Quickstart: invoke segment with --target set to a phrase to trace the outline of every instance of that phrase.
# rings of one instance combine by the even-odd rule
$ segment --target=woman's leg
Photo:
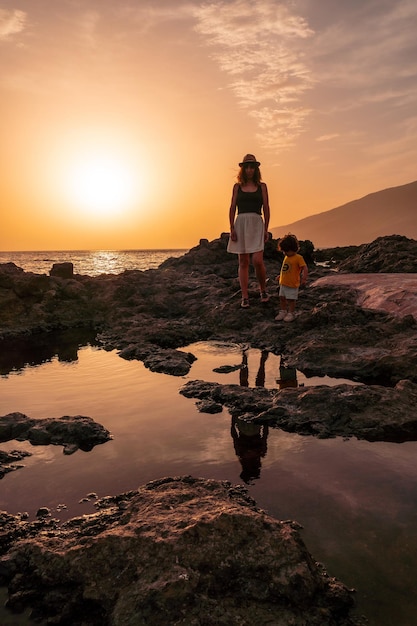
[[[263,250],[261,250],[252,254],[252,262],[254,266],[258,282],[259,282],[260,290],[263,293],[266,289],[266,271],[263,259]]]
[[[248,299],[248,293],[249,271],[249,259],[250,255],[245,253],[238,255],[239,259],[239,280],[242,294],[242,298]]]

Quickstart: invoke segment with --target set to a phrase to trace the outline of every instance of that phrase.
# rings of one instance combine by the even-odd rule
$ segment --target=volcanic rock
[[[7,473],[23,467],[21,464],[16,464],[17,461],[19,461],[28,456],[30,456],[30,452],[14,450],[7,453],[0,450],[0,480]]]
[[[202,407],[211,402],[228,408],[232,416],[242,418],[249,423],[266,424],[290,432],[296,432],[302,435],[313,435],[323,438],[338,436],[348,437],[352,436],[370,441],[385,441],[402,442],[417,439],[417,417],[415,413],[415,407],[417,403],[417,384],[407,380],[400,381],[394,388],[379,386],[353,385],[343,384],[334,386],[320,385],[309,387],[287,388],[280,390],[269,390],[262,388],[243,388],[238,385],[224,385],[195,380],[187,382],[179,392],[186,397],[198,399],[197,408],[203,412]]]
[[[370,243],[359,246],[356,251],[338,265],[339,272],[365,273],[417,273],[417,258],[416,253],[417,241],[401,235],[390,235],[392,236],[380,237]]]
[[[101,444],[111,439],[109,431],[89,417],[79,415],[73,416],[64,416],[57,418],[34,419],[18,412],[0,416],[0,442],[17,439],[21,441],[27,440],[33,445],[46,445],[50,444],[68,446],[74,451],[79,448],[85,451],[89,451],[96,445]]]
[[[54,263],[50,271],[50,275],[68,279],[73,277],[74,272],[73,271],[73,263],[69,262],[65,262],[61,263]]]
[[[417,321],[417,274],[403,273],[395,274],[395,280],[391,273],[369,274],[365,273],[357,274],[338,274],[327,275],[312,282],[311,287],[334,286],[338,288],[344,286],[348,289],[356,292],[354,299],[357,306],[364,309],[384,311],[400,318],[411,316]]]
[[[182,477],[161,479],[131,492],[97,502],[98,513],[70,520],[59,527],[47,517],[29,523],[5,514],[0,517],[3,556],[0,562],[1,581],[9,587],[8,607],[12,610],[32,609],[31,617],[51,624],[81,626],[210,625],[214,626],[236,624],[244,626],[275,624],[279,626],[347,626],[361,623],[349,616],[354,602],[351,590],[327,574],[322,566],[318,565],[305,547],[296,524],[274,519],[258,508],[243,486],[232,486],[229,482]]]

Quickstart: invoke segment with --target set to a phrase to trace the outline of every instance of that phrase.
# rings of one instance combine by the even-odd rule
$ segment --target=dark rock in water
[[[198,380],[189,381],[180,389],[180,393],[186,397],[191,398],[196,398],[200,400],[210,400],[221,404],[228,407],[234,415],[234,409],[240,415],[244,413],[248,413],[257,414],[270,408],[275,391],[260,387],[254,388],[244,387],[234,384],[224,385]]]
[[[119,356],[128,360],[135,359],[143,360],[144,365],[152,371],[157,372],[164,373],[176,376],[182,376],[188,373],[192,364],[197,358],[190,353],[177,350],[159,348],[154,345],[150,344],[143,345],[139,347],[133,344],[121,349]]]
[[[84,451],[90,451],[95,446],[110,440],[112,436],[104,427],[88,417],[82,416],[64,416],[60,418],[32,419],[22,413],[14,412],[0,417],[0,443],[16,439],[20,441],[27,440],[33,445],[64,445],[64,454],[69,455],[80,449]],[[31,454],[23,451],[15,451],[8,453],[0,450],[0,479],[9,472],[24,466],[15,464],[16,462]]]
[[[186,353],[176,350],[156,350],[143,359],[144,365],[152,371],[164,373],[178,376],[182,376],[188,373],[193,362],[195,361],[196,357],[190,353]]]
[[[9,586],[8,607],[12,610],[32,609],[32,618],[59,625],[107,626],[184,625],[204,624],[211,626],[238,624],[245,626],[276,624],[299,626],[352,626],[361,622],[351,616],[354,600],[352,591],[328,574],[318,565],[305,547],[296,524],[274,519],[258,508],[243,486],[232,486],[229,482],[184,477],[160,479],[131,492],[99,501],[97,514],[72,519],[58,527],[53,519],[44,518],[31,523],[6,514],[0,516],[2,534],[0,572],[3,583]]]
[[[48,444],[71,446],[73,451],[79,448],[85,451],[89,451],[96,445],[102,444],[111,439],[111,435],[106,429],[91,418],[84,416],[64,416],[60,418],[32,419],[21,413],[15,412],[0,417],[0,441],[3,442],[15,439],[22,441],[27,440],[33,445],[50,445]]]
[[[238,370],[241,369],[241,364],[237,365],[224,365],[213,369],[214,372],[218,373],[227,374]]]
[[[60,263],[54,263],[50,271],[50,276],[60,277],[61,278],[68,279],[73,278],[74,273],[73,270],[73,263],[69,262],[64,262]]]
[[[15,463],[30,455],[30,453],[25,451],[14,450],[8,453],[0,450],[0,480],[7,473],[23,467],[23,465]]]
[[[210,401],[212,400],[203,399],[205,400],[201,400],[196,403],[199,411],[201,413],[217,414],[223,411],[223,407],[221,403]]]
[[[187,382],[179,392],[186,397],[198,399],[197,406],[199,410],[211,402],[226,406],[233,417],[243,417],[247,422],[266,424],[303,435],[313,435],[323,438],[338,436],[349,437],[353,436],[370,441],[385,441],[400,442],[417,440],[417,417],[415,413],[417,402],[417,384],[407,380],[400,381],[393,389],[381,386],[352,385],[344,384],[333,386],[320,385],[312,387],[290,388],[279,390],[269,390],[261,388],[242,388],[238,385],[223,385],[196,380]]]

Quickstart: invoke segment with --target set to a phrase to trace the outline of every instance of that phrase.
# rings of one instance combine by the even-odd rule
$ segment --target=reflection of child
[[[297,377],[297,373],[295,368],[280,365],[279,371],[280,373],[280,378],[276,380],[279,386],[280,390],[285,388],[292,387],[296,388],[298,386]]]
[[[278,249],[285,253],[280,275],[276,277],[280,285],[279,295],[280,299],[280,310],[275,320],[279,321],[283,320],[287,322],[292,322],[295,318],[295,308],[299,290],[300,284],[305,285],[308,273],[307,266],[303,257],[298,252],[299,248],[299,244],[295,235],[288,234],[278,242]]]

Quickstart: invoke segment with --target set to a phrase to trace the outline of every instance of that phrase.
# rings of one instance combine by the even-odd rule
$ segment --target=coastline
[[[10,262],[14,263],[25,271],[40,274],[49,274],[51,268],[54,263],[72,262],[74,266],[74,273],[83,275],[96,276],[102,273],[118,274],[128,270],[137,270],[156,269],[162,262],[171,257],[177,257],[183,255],[187,249],[172,249],[92,250],[26,251],[0,252],[0,264]]]
[[[3,317],[2,334],[11,342],[24,335],[35,338],[40,333],[61,327],[74,328],[80,325],[98,330],[99,344],[107,350],[116,350],[127,361],[141,361],[152,372],[165,372],[178,379],[187,374],[192,366],[192,359],[186,350],[180,349],[194,341],[208,339],[233,341],[284,354],[289,365],[296,365],[305,371],[354,377],[363,384],[362,399],[353,402],[352,392],[341,387],[333,392],[334,400],[323,400],[325,391],[315,392],[315,400],[306,407],[299,433],[323,437],[359,435],[351,429],[346,418],[354,418],[351,425],[356,428],[360,417],[369,437],[370,410],[382,403],[385,413],[375,409],[376,422],[384,442],[403,431],[403,437],[415,438],[412,423],[400,423],[396,409],[399,400],[404,399],[403,415],[413,404],[407,394],[414,392],[412,376],[407,385],[400,384],[405,374],[413,373],[411,347],[415,337],[415,319],[409,314],[403,317],[358,307],[352,292],[334,285],[312,283],[300,296],[300,311],[294,325],[279,326],[273,321],[277,298],[275,293],[266,307],[257,301],[255,287],[251,287],[252,306],[249,312],[240,311],[236,274],[236,259],[228,257],[221,239],[211,243],[203,240],[197,247],[181,257],[164,262],[159,269],[142,272],[128,272],[112,277],[105,275],[94,278],[79,275],[70,280],[44,276],[35,277],[12,272],[3,276],[3,289],[7,282],[17,295],[13,308],[35,296],[38,303],[35,311],[24,309],[9,322]],[[206,401],[215,389],[215,402],[238,416],[244,412],[252,421],[268,419],[271,427],[297,429],[291,410],[300,414],[300,402],[309,397],[303,389],[287,389],[276,397],[263,392],[262,397],[272,403],[261,406],[255,389],[246,393],[220,385],[216,387],[193,387],[193,393],[203,394]],[[336,432],[332,402],[340,410],[345,396],[347,400],[346,411],[343,415],[343,431]],[[273,249],[265,252],[269,275],[275,272],[280,260]],[[319,282],[329,271],[321,267],[313,269],[312,279]],[[323,406],[330,410],[321,425],[317,419],[318,413],[323,414]],[[288,426],[282,421],[289,418]]]

